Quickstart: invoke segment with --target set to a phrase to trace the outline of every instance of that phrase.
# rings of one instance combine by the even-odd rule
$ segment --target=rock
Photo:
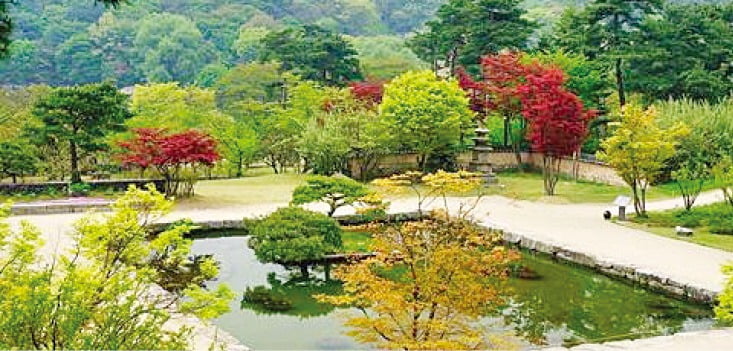
[[[693,229],[677,226],[676,228],[675,226],[675,230],[677,234],[677,235],[684,236],[692,236],[694,232]]]

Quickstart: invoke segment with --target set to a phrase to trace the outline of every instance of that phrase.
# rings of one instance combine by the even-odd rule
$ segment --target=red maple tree
[[[154,168],[165,181],[165,192],[167,196],[178,195],[189,196],[193,194],[193,186],[197,178],[197,166],[211,166],[221,158],[217,150],[217,142],[207,134],[196,130],[188,130],[180,133],[168,134],[165,129],[148,128],[134,129],[135,137],[128,141],[120,142],[119,145],[124,151],[120,156],[123,165],[140,167],[142,169]]]
[[[377,81],[372,82],[368,81],[362,82],[352,82],[349,87],[353,96],[357,99],[366,103],[371,106],[375,106],[379,105],[382,101],[383,96],[384,92],[384,88],[385,82]]]
[[[585,110],[580,98],[564,88],[565,80],[564,72],[558,68],[549,68],[527,75],[525,83],[517,87],[521,102],[522,114],[529,124],[527,136],[533,150],[543,154],[543,168],[545,191],[547,195],[554,195],[559,176],[562,159],[579,151],[588,133],[589,122],[596,116],[596,111]]]

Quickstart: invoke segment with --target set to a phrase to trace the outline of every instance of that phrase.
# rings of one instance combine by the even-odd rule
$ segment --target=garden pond
[[[526,346],[533,344],[552,345],[570,345],[671,334],[676,332],[708,329],[713,326],[711,307],[691,304],[664,296],[596,273],[583,267],[557,262],[551,258],[524,252],[522,262],[533,273],[531,277],[510,279],[511,297],[509,306],[498,316],[485,319],[497,333],[511,332],[521,337]],[[230,312],[216,320],[215,324],[251,348],[263,350],[323,350],[364,349],[368,346],[358,344],[345,334],[344,320],[356,310],[336,308],[316,302],[311,295],[336,293],[340,292],[340,283],[323,281],[323,273],[314,270],[311,280],[303,281],[296,272],[287,270],[280,265],[260,263],[247,245],[247,237],[219,234],[194,240],[193,252],[198,255],[213,255],[220,264],[220,278],[211,285],[224,282],[241,295],[232,303]],[[263,285],[292,302],[292,309],[276,312],[241,300],[245,289]]]

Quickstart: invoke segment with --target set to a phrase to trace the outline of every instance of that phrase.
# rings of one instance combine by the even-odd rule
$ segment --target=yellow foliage
[[[497,311],[506,294],[507,265],[519,258],[519,254],[502,246],[500,233],[485,230],[467,221],[438,214],[428,220],[403,224],[375,234],[372,250],[377,255],[367,260],[341,267],[335,274],[344,282],[344,294],[339,296],[317,296],[318,300],[338,305],[354,306],[363,311],[361,315],[348,320],[346,324],[350,329],[348,334],[361,342],[374,344],[377,348],[415,350],[442,349],[486,349],[495,344],[478,322],[481,318]]]

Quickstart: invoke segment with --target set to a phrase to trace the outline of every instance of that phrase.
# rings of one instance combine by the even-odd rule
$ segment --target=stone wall
[[[621,186],[625,186],[625,182],[621,179],[613,168],[598,162],[581,161],[575,162],[571,158],[561,162],[561,173],[570,177],[576,177],[581,180]],[[384,156],[378,163],[373,176],[384,176],[416,169],[418,156],[411,153]],[[509,152],[490,152],[485,155],[497,170],[519,168],[515,153]],[[523,163],[533,168],[542,168],[543,160],[541,154],[523,152],[521,155]],[[459,168],[467,169],[472,157],[471,151],[457,154],[457,163]],[[360,174],[357,167],[352,164],[352,176],[359,178]]]

